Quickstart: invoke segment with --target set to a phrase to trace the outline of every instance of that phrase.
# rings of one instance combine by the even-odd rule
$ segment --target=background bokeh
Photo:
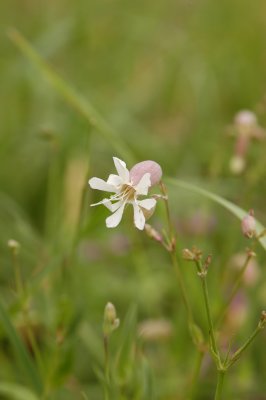
[[[30,352],[34,353],[27,339],[29,326],[39,349],[41,360],[31,357],[38,368],[48,399],[82,399],[82,392],[91,400],[102,399],[102,372],[103,354],[101,332],[104,305],[109,301],[115,303],[122,327],[112,335],[113,355],[134,344],[138,324],[149,319],[165,319],[172,330],[166,338],[141,344],[142,357],[127,351],[117,378],[120,386],[119,399],[186,399],[186,390],[194,363],[195,352],[187,331],[185,314],[168,255],[142,233],[135,230],[130,212],[126,212],[121,224],[116,230],[106,230],[104,221],[109,212],[101,207],[90,209],[89,204],[101,199],[101,195],[87,188],[87,178],[93,176],[105,178],[114,171],[112,156],[123,158],[130,168],[132,161],[126,154],[117,154],[115,139],[129,149],[135,161],[154,159],[161,165],[165,176],[177,177],[220,194],[247,210],[253,208],[257,217],[265,224],[265,196],[266,190],[265,141],[251,141],[246,157],[246,167],[241,174],[234,174],[229,165],[235,151],[234,116],[239,110],[249,109],[256,113],[261,130],[266,126],[266,4],[264,0],[224,0],[220,2],[209,0],[156,0],[152,1],[106,0],[13,0],[0,3],[0,122],[0,239],[1,261],[0,271],[1,303],[15,329]],[[235,274],[233,256],[244,252],[249,243],[241,234],[239,221],[223,209],[186,190],[169,187],[170,203],[178,235],[179,248],[196,245],[214,257],[210,275],[210,293],[214,314],[223,302]],[[256,264],[257,279],[242,288],[233,316],[227,320],[221,340],[228,344],[231,335],[236,343],[242,343],[255,326],[266,301],[265,252],[258,246]],[[11,28],[18,30],[66,83],[93,105],[118,137],[107,141],[44,77],[42,70],[23,55],[12,39]],[[265,399],[265,335],[260,337],[242,361],[231,371],[227,384],[227,398]],[[34,390],[24,366],[20,364],[2,320],[0,327],[0,382],[15,382]],[[206,334],[207,328],[199,284],[193,267],[180,260],[197,320]],[[207,357],[202,368],[198,399],[212,399],[215,386],[215,370]],[[14,262],[7,244],[9,239],[16,239],[21,245],[19,257],[26,293],[15,293]],[[150,222],[160,229],[164,223],[164,206],[160,204]],[[231,323],[240,315],[238,324]]]

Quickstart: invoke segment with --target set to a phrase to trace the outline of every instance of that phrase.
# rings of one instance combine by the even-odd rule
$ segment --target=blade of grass
[[[0,322],[2,325],[13,348],[21,367],[27,376],[29,381],[31,384],[33,389],[38,393],[42,393],[42,384],[41,379],[38,372],[31,359],[21,339],[18,335],[11,321],[10,320],[8,315],[0,301]]]
[[[10,399],[15,400],[39,400],[39,397],[38,397],[31,391],[27,389],[22,386],[12,383],[11,383],[4,382],[0,383],[0,394]]]
[[[114,149],[117,153],[127,159],[127,162],[134,163],[134,156],[129,148],[109,125],[88,100],[81,96],[63,79],[56,73],[23,36],[23,35],[14,29],[9,29],[8,35],[10,39],[18,48],[22,53],[39,71],[44,78],[50,83],[53,88],[61,97],[68,104],[80,115],[88,121],[90,125],[94,127],[102,136]]]
[[[189,183],[179,180],[172,178],[166,178],[165,180],[168,184],[179,188],[186,189],[198,194],[202,195],[207,198],[213,201],[222,206],[229,211],[234,215],[241,220],[249,213],[247,211],[218,195]],[[261,232],[266,228],[256,219],[256,229],[259,234]],[[266,250],[266,236],[259,238],[259,241],[263,248]]]

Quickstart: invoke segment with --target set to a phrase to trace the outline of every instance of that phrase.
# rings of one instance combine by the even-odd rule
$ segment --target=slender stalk
[[[207,315],[209,327],[210,335],[213,349],[216,355],[218,355],[218,350],[215,337],[214,332],[213,322],[212,321],[210,308],[209,301],[208,289],[207,284],[206,278],[205,276],[202,280],[202,282],[204,297],[205,304]]]
[[[109,362],[109,339],[108,335],[104,335],[103,342],[104,346],[105,362],[105,377],[104,394],[104,398],[105,400],[109,400],[109,390],[110,378],[110,374],[109,369],[110,371]]]
[[[218,376],[216,389],[215,396],[215,400],[221,400],[222,396],[223,384],[224,382],[225,370],[218,370]]]
[[[105,375],[107,383],[109,383],[109,339],[107,335],[105,335],[104,338],[104,345],[105,363]]]
[[[172,223],[170,211],[168,197],[168,195],[166,187],[163,183],[164,182],[160,182],[160,188],[163,195],[164,202],[166,211],[167,222],[168,226],[169,239],[170,241],[174,239],[175,239],[174,229]]]
[[[18,294],[22,294],[24,290],[23,287],[23,282],[21,272],[20,264],[18,260],[16,255],[13,252],[13,258],[15,273],[16,289]]]
[[[260,323],[248,339],[244,344],[244,345],[239,348],[232,356],[228,363],[227,364],[227,369],[233,365],[240,357],[242,354],[246,349],[253,341],[258,334],[263,328],[263,325],[262,327]]]
[[[193,314],[192,315],[192,310],[187,294],[184,281],[178,264],[175,252],[175,250],[170,252],[171,259],[173,267],[177,277],[178,283],[180,289],[182,300],[186,309],[188,320],[189,327],[194,323]]]
[[[218,358],[218,360],[217,359],[215,360],[217,365],[220,366],[221,364],[219,353],[218,349],[214,332],[214,329],[211,315],[209,298],[207,282],[206,277],[207,277],[207,273],[203,268],[201,263],[199,260],[195,260],[196,263],[199,275],[201,278],[202,285],[204,298],[205,305],[208,323],[210,337],[211,341],[212,349],[215,354]]]
[[[165,186],[161,181],[160,188],[162,193],[166,211],[166,216],[168,228],[168,240],[167,249],[170,254],[171,259],[174,270],[176,274],[181,293],[182,299],[187,312],[188,319],[188,323],[189,327],[194,323],[193,318],[192,309],[189,302],[184,281],[177,261],[176,252],[176,240],[169,207],[168,196],[167,191]]]
[[[252,257],[252,255],[248,254],[244,263],[238,274],[232,290],[230,295],[225,304],[222,308],[219,314],[219,316],[216,324],[219,325],[223,320],[230,305],[236,294],[239,289],[240,285],[241,285],[243,276],[249,264],[249,262]]]

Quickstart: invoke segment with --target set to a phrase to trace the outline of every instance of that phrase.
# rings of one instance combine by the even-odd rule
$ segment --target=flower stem
[[[220,324],[223,320],[229,307],[237,292],[241,284],[243,276],[249,264],[249,262],[252,257],[252,255],[248,254],[244,263],[244,264],[238,274],[231,293],[228,299],[225,304],[222,308],[219,314],[218,320],[217,321],[217,325],[221,325]]]
[[[209,331],[211,342],[211,346],[213,351],[215,355],[215,359],[216,365],[220,367],[221,366],[221,362],[217,345],[215,336],[214,331],[213,323],[211,315],[209,298],[207,282],[207,271],[205,271],[200,260],[195,260],[196,265],[198,270],[198,273],[201,279],[202,286],[206,311],[208,323]]]
[[[188,323],[189,327],[193,322],[193,316],[191,307],[187,294],[184,281],[178,264],[176,256],[175,249],[174,251],[170,251],[170,254],[173,267],[177,277],[178,283],[180,289],[182,300],[186,309],[188,319]]]
[[[110,371],[109,362],[109,339],[108,335],[104,335],[103,339],[104,349],[105,360],[104,363],[105,381],[104,390],[104,398],[105,400],[109,400],[109,392],[110,378],[110,374],[109,369]]]
[[[182,300],[186,309],[188,318],[188,323],[189,327],[194,323],[192,311],[188,298],[185,285],[178,263],[176,253],[176,240],[173,226],[171,217],[169,204],[167,190],[163,182],[160,182],[160,188],[163,195],[164,202],[166,211],[166,216],[168,228],[168,242],[166,247],[170,255],[173,267],[176,274],[181,293]]]
[[[215,395],[215,400],[221,400],[222,396],[223,385],[224,381],[225,372],[227,372],[224,370],[218,370],[218,376]]]
[[[246,349],[253,341],[258,334],[263,328],[260,323],[259,323],[257,327],[248,339],[244,344],[244,345],[239,348],[232,356],[227,364],[227,368],[231,367],[240,357],[242,354]]]
[[[16,290],[18,295],[23,295],[24,293],[24,288],[22,276],[21,271],[21,267],[16,250],[13,250],[12,253],[13,264],[14,268],[15,280]]]

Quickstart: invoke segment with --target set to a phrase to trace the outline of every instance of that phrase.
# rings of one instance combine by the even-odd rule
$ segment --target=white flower
[[[115,157],[113,157],[114,162],[118,175],[110,174],[107,181],[94,177],[89,180],[89,184],[91,188],[108,192],[113,192],[109,199],[106,198],[95,204],[91,204],[94,206],[102,204],[108,208],[113,214],[106,219],[106,226],[110,228],[116,227],[120,223],[126,204],[132,204],[134,212],[134,224],[138,229],[143,230],[145,225],[145,210],[151,211],[155,208],[156,202],[155,198],[139,200],[138,196],[146,196],[150,187],[152,186],[151,179],[151,172],[143,173],[143,174],[137,183],[131,178],[130,173],[126,166],[125,162]]]

